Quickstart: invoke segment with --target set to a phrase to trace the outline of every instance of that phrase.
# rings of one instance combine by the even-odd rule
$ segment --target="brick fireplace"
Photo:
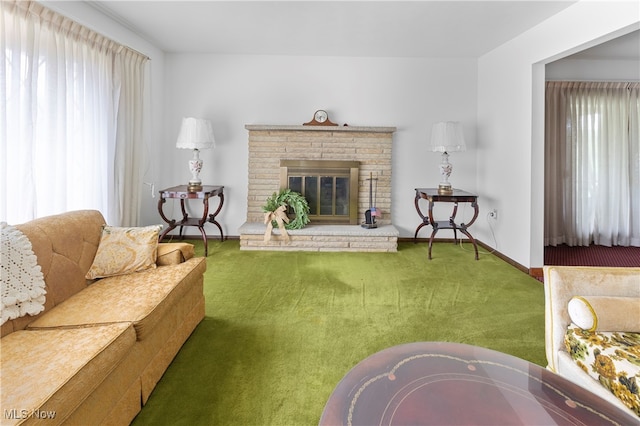
[[[240,229],[241,249],[266,249],[356,251],[396,251],[398,231],[392,226],[391,204],[392,138],[395,127],[308,126],[245,125],[249,133],[249,145],[247,221]],[[266,199],[286,185],[287,179],[282,176],[282,165],[306,163],[315,167],[324,164],[345,163],[357,167],[355,175],[350,171],[351,179],[349,193],[354,196],[356,212],[351,212],[352,220],[351,225],[336,225],[330,220],[314,220],[302,230],[287,231],[291,237],[291,243],[284,243],[279,237],[279,231],[275,230],[270,242],[262,241],[265,231],[263,206]],[[369,199],[370,177],[374,177],[375,207],[382,212],[382,216],[377,218],[378,229],[364,229],[359,224],[365,220],[365,211],[371,207]],[[334,191],[337,186],[338,178],[333,178]]]

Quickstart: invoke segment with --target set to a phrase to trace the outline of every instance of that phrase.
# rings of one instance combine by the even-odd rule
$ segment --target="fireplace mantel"
[[[354,132],[377,133],[392,133],[396,131],[396,127],[380,127],[358,126],[315,126],[293,125],[245,125],[245,129],[252,131],[305,131],[338,132]]]

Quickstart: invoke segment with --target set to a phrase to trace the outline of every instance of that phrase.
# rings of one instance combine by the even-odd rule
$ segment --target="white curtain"
[[[141,152],[138,147],[142,141],[142,111],[145,57],[106,38],[34,2],[3,0],[0,4],[0,46],[3,62],[0,72],[0,98],[6,99],[0,110],[0,220],[13,224],[52,214],[79,209],[96,209],[101,211],[110,225],[137,225],[139,206]]]
[[[140,185],[142,181],[142,167],[144,154],[143,145],[143,127],[144,65],[147,58],[128,49],[123,51],[115,57],[115,84],[118,95],[116,122],[117,126],[116,131],[115,155],[113,163],[114,177],[111,186],[114,190],[111,217],[116,218],[117,222],[125,226],[133,226],[138,224],[141,203],[140,190]]]
[[[548,82],[546,87],[545,122],[545,245],[555,245],[565,243],[571,246],[586,246],[592,243],[599,245],[640,246],[640,83],[606,82]]]

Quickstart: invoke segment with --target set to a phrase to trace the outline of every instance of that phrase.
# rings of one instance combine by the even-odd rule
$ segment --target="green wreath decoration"
[[[275,212],[280,206],[285,205],[292,208],[295,214],[295,218],[285,225],[285,229],[300,229],[307,225],[310,221],[308,216],[310,209],[307,201],[305,197],[298,193],[289,189],[283,189],[278,193],[274,193],[266,200],[266,204],[262,208],[264,212]],[[272,221],[273,226],[277,227],[276,221]]]

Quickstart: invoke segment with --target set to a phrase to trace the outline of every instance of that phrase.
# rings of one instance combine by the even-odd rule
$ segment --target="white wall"
[[[546,65],[546,80],[565,81],[636,81],[640,80],[640,62],[636,60],[596,60],[574,59],[562,59]]]
[[[543,220],[544,64],[639,28],[640,16],[640,3],[628,1],[593,2],[581,1],[479,59],[478,64],[478,131],[477,136],[478,186],[481,197],[500,210],[496,232],[498,249],[516,262],[528,267],[541,267],[543,263]],[[481,226],[477,235],[483,241],[490,241],[488,228]]]
[[[443,120],[459,120],[464,126],[469,151],[450,155],[454,170],[451,180],[458,188],[476,190],[475,149],[476,83],[477,68],[475,59],[431,59],[259,56],[196,54],[167,54],[165,58],[165,108],[161,162],[162,174],[158,182],[159,186],[170,186],[186,182],[190,176],[187,165],[191,152],[175,149],[175,141],[182,116],[192,115],[212,120],[217,148],[200,152],[205,164],[201,176],[204,183],[225,185],[225,205],[219,217],[226,235],[238,235],[238,228],[246,221],[248,144],[247,124],[267,124],[298,125],[310,120],[317,109],[326,109],[334,122],[356,126],[395,126],[393,153],[392,206],[393,221],[403,237],[412,237],[420,221],[413,204],[416,187],[437,186],[440,177],[438,172],[439,154],[428,151],[431,124]],[[208,223],[207,232],[215,236],[218,232]],[[428,236],[426,228],[419,236]],[[471,216],[470,209],[461,213]]]

